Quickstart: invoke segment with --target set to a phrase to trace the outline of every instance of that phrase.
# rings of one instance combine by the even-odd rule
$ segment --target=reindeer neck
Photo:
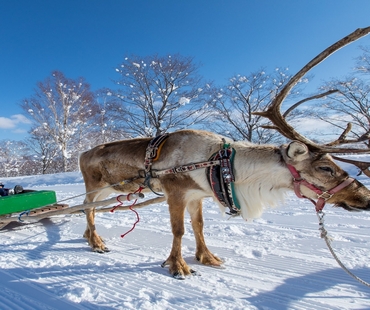
[[[285,163],[279,147],[272,145],[260,145],[242,142],[237,142],[231,145],[236,150],[235,163],[235,183],[244,183],[245,181],[256,180],[264,181],[274,186],[281,188],[281,187],[292,188],[292,177]]]

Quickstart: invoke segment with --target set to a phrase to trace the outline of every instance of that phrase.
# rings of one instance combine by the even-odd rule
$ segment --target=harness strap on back
[[[158,136],[152,139],[149,143],[146,149],[146,154],[144,163],[145,169],[145,174],[146,174],[151,170],[152,162],[158,160],[162,147],[167,138],[168,138],[169,134],[166,133]]]
[[[144,185],[147,187],[154,193],[159,196],[163,196],[164,195],[158,193],[153,190],[150,183],[150,179],[153,177],[152,174],[152,167],[153,161],[154,161],[158,160],[162,147],[169,135],[168,133],[165,133],[154,138],[150,141],[146,149],[146,152],[144,164],[145,169],[144,170],[144,178],[145,176]],[[139,174],[140,176],[140,172],[139,170]]]

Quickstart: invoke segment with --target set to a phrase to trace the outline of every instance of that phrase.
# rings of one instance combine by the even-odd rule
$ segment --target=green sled
[[[19,194],[0,197],[0,215],[22,212],[22,211],[31,210],[37,208],[42,207],[56,203],[56,195],[54,191],[40,190],[42,191],[28,191]]]

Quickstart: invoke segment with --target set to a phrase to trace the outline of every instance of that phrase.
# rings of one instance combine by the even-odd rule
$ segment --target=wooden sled
[[[73,214],[81,214],[85,209],[96,208],[96,212],[109,212],[112,208],[110,205],[120,202],[131,201],[144,198],[143,193],[137,194],[121,195],[107,199],[106,200],[71,206],[67,204],[57,203],[55,191],[41,191],[25,190],[23,193],[15,195],[0,197],[0,229],[2,229],[10,223],[12,222],[33,223],[37,222],[42,219],[58,215]],[[144,207],[154,203],[157,203],[165,201],[165,197],[158,197],[135,204],[134,206],[125,206],[121,205],[115,208],[115,210],[127,210],[131,208],[136,209]]]

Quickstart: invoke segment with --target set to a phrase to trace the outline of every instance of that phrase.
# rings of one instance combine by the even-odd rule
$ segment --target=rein
[[[319,222],[319,229],[321,232],[321,238],[323,238],[324,239],[327,246],[332,255],[342,269],[348,274],[356,280],[364,285],[370,288],[370,284],[357,276],[350,271],[345,266],[340,260],[335,253],[331,245],[331,243],[332,239],[328,236],[328,233],[324,226],[324,212],[318,210],[317,215]]]

